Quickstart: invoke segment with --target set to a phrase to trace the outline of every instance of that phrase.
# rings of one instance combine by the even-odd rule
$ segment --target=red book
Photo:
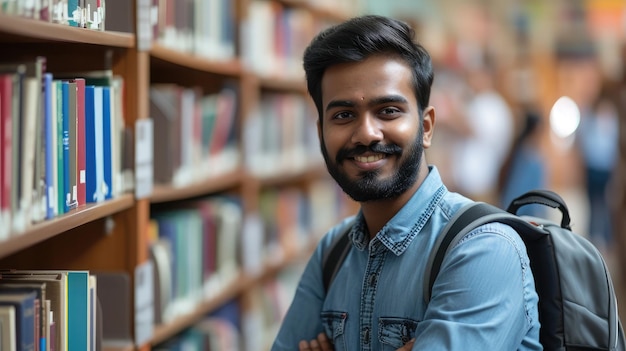
[[[76,120],[77,126],[77,172],[76,176],[77,182],[77,205],[80,206],[86,203],[86,156],[85,125],[85,79],[81,78],[74,79],[77,89],[76,107],[77,109],[77,116]]]
[[[2,223],[8,223],[4,221],[8,219],[4,216],[10,216],[11,212],[11,204],[12,148],[12,119],[13,79],[12,74],[2,74],[0,77],[0,219],[2,219]]]

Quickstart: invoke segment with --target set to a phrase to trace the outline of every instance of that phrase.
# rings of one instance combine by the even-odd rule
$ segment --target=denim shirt
[[[273,351],[298,349],[299,340],[312,340],[321,332],[325,332],[334,344],[334,350],[396,350],[412,339],[416,339],[413,350],[499,350],[542,350],[539,340],[538,299],[524,244],[511,227],[497,223],[484,225],[470,232],[447,253],[433,288],[430,304],[424,302],[423,285],[424,271],[429,255],[439,233],[458,209],[471,201],[461,195],[449,192],[444,185],[436,168],[431,166],[428,176],[418,190],[401,210],[370,240],[360,211],[354,220],[348,218],[330,230],[322,239],[306,266],[288,310],[272,347]],[[353,246],[336,276],[328,292],[323,291],[321,260],[335,236],[345,231],[347,225],[353,225],[349,234]]]

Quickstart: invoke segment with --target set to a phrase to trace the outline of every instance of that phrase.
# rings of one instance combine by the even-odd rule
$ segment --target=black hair
[[[379,15],[364,15],[328,28],[317,35],[306,49],[304,55],[304,67],[308,90],[314,102],[321,120],[323,108],[322,101],[321,81],[327,68],[340,63],[353,62],[360,62],[373,55],[381,54],[386,55],[396,55],[405,61],[412,70],[414,91],[421,117],[424,108],[428,106],[431,87],[434,76],[430,55],[421,45],[414,41],[415,31],[404,22]]]

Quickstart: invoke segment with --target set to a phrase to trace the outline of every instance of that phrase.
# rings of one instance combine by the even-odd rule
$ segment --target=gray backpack
[[[529,192],[513,200],[506,211],[485,203],[477,202],[460,209],[442,231],[433,250],[430,255],[424,281],[424,295],[427,303],[430,299],[431,291],[448,248],[452,247],[468,232],[481,225],[491,222],[501,222],[514,228],[523,240],[527,249],[539,299],[540,341],[545,350],[577,351],[590,350],[626,350],[626,344],[621,323],[618,314],[616,297],[612,281],[603,257],[589,240],[571,231],[569,210],[561,197],[554,192],[543,190]],[[324,283],[327,289],[351,245],[347,239],[347,230],[336,242],[323,262]],[[531,204],[542,204],[561,210],[562,218],[560,225],[541,218],[515,215],[519,208]]]

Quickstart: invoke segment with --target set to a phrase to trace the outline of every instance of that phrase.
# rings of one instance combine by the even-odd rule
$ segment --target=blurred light
[[[580,111],[576,103],[570,97],[563,96],[556,101],[550,112],[550,126],[553,133],[558,137],[563,138],[567,138],[573,135],[580,123]]]

